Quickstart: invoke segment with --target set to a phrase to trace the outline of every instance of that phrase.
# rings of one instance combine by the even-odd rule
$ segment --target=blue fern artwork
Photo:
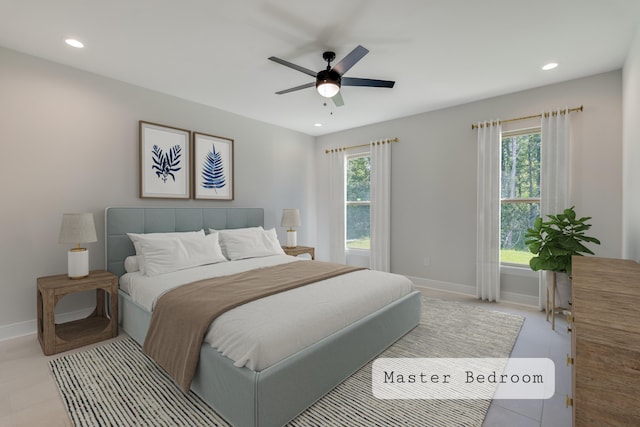
[[[164,153],[162,149],[157,145],[153,145],[152,150],[152,163],[153,161],[152,169],[165,184],[170,176],[175,183],[175,177],[174,173],[181,170],[181,145],[172,146],[167,153]]]
[[[224,188],[226,184],[223,160],[220,152],[215,152],[215,144],[212,145],[212,150],[208,152],[202,166],[202,180],[201,184],[203,188],[210,189],[219,189]]]

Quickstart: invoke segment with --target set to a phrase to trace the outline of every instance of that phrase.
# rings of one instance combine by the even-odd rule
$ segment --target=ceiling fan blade
[[[345,73],[360,60],[370,51],[360,45],[359,45],[354,49],[346,56],[339,62],[333,66],[333,70],[337,71],[341,76]]]
[[[276,57],[271,56],[268,59],[280,64],[296,70],[302,72],[315,78],[317,76],[317,72],[295,64],[289,62]]]
[[[376,87],[393,88],[396,81],[380,80],[373,79],[357,78],[343,77],[341,80],[341,86],[359,86]]]
[[[344,106],[344,102],[340,91],[337,94],[332,97],[332,101],[333,100],[335,106],[338,107]]]
[[[303,89],[313,87],[315,86],[315,82],[311,82],[306,84],[305,84],[291,88],[276,92],[279,95]]]

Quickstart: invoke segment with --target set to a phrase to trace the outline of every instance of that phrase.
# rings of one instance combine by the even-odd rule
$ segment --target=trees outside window
[[[527,229],[533,226],[534,220],[540,216],[540,129],[531,129],[523,131],[503,133],[502,137],[501,160],[501,263],[527,265],[534,254],[530,253],[524,242]]]
[[[351,249],[370,250],[370,170],[371,166],[369,154],[363,155],[348,156],[346,167],[346,198],[345,202],[346,208],[346,248]]]

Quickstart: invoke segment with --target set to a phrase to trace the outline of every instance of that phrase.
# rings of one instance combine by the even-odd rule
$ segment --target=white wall
[[[94,212],[99,242],[89,244],[91,269],[104,268],[104,209],[109,206],[173,206],[264,207],[266,227],[276,227],[281,241],[285,241],[284,230],[279,227],[282,207],[297,207],[301,209],[303,226],[298,229],[300,244],[315,244],[315,205],[314,138],[309,136],[180,99],[130,85],[5,49],[0,48],[0,140],[2,149],[0,175],[2,201],[0,230],[0,338],[35,330],[36,304],[36,277],[66,273],[66,246],[56,243],[63,212]],[[138,120],[144,120],[235,139],[235,202],[139,199],[138,194]],[[72,296],[60,301],[57,312],[71,312],[90,306],[90,295]]]
[[[578,215],[593,216],[591,234],[602,240],[602,245],[594,248],[598,256],[620,257],[621,251],[621,206],[622,202],[621,161],[622,140],[621,131],[621,71],[616,71],[512,94],[354,129],[317,138],[318,210],[318,259],[328,259],[328,191],[327,186],[328,160],[324,149],[365,143],[373,139],[399,137],[400,142],[393,145],[392,166],[391,271],[422,279],[426,284],[458,291],[470,291],[475,286],[476,204],[476,131],[471,129],[471,124],[481,120],[500,118],[504,119],[531,115],[550,109],[584,105],[584,112],[571,115],[573,136],[571,173],[572,185],[571,196]],[[516,276],[505,281],[509,291],[531,297],[537,294],[537,281]],[[505,130],[535,125],[530,122],[516,122],[505,126]]]
[[[627,259],[633,259],[640,262],[640,167],[640,108],[640,28],[639,26],[623,69],[623,157],[624,161],[623,168],[624,189],[623,218],[623,257]]]

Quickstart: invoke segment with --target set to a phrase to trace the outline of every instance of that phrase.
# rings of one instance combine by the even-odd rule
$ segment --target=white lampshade
[[[88,276],[89,272],[89,260],[88,249],[79,247],[81,243],[95,242],[97,239],[93,217],[92,213],[81,213],[79,214],[74,213],[70,214],[63,214],[59,237],[59,243],[66,243],[78,245],[68,251],[68,276],[71,278],[80,278]]]
[[[96,242],[97,239],[93,217],[93,214],[89,213],[65,213],[63,216],[59,237],[59,243],[65,243],[78,244],[83,243]]]
[[[300,226],[301,222],[299,209],[283,209],[281,223],[281,227],[287,227],[291,229],[296,226]]]
[[[301,222],[299,209],[283,209],[281,224],[282,227],[288,227],[287,234],[287,247],[297,247],[297,232],[292,228],[301,225]]]

